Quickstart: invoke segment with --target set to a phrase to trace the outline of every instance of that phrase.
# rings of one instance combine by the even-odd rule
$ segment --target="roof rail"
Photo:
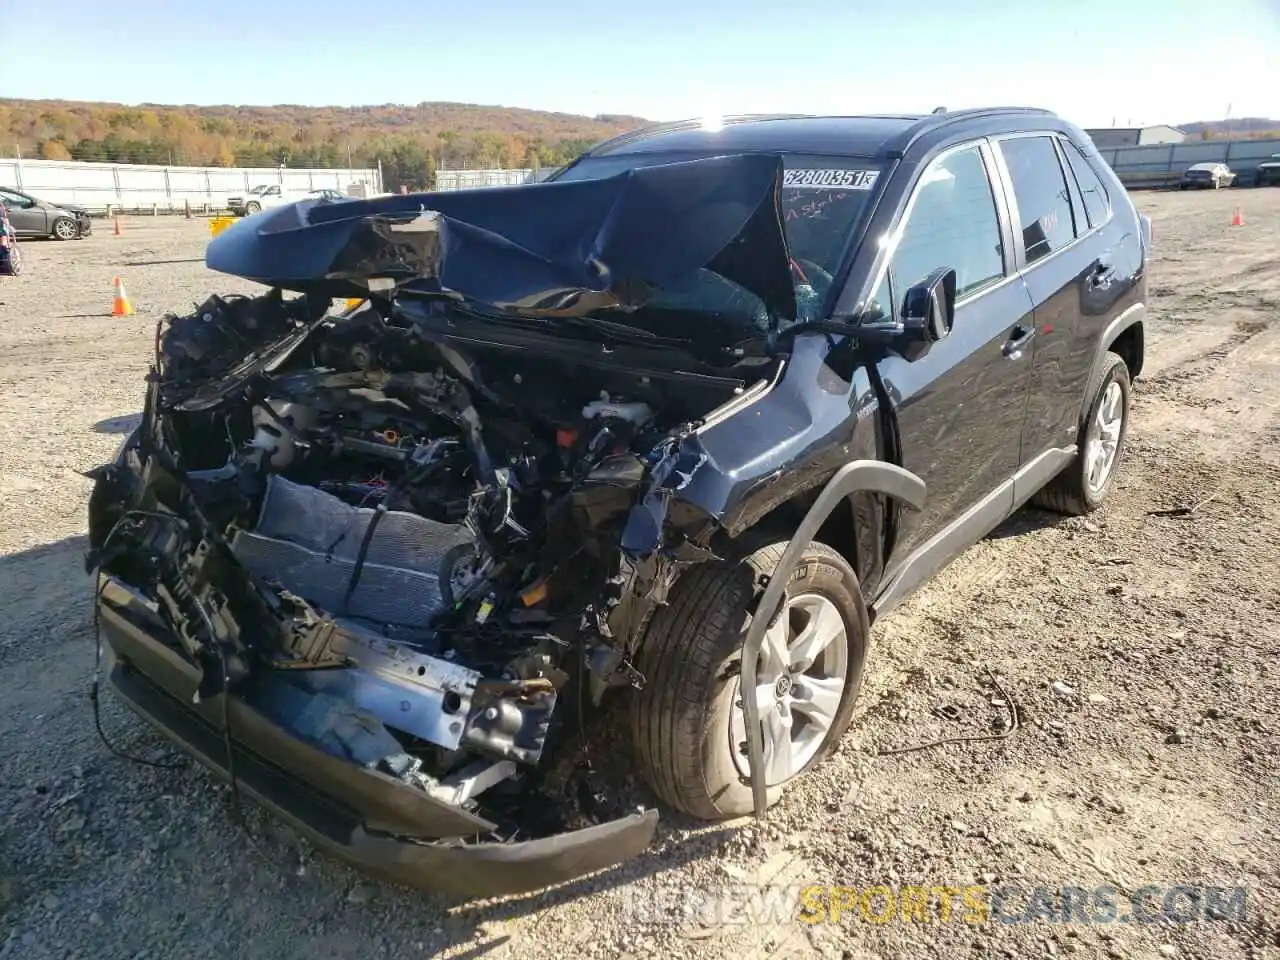
[[[900,157],[923,135],[949,125],[965,121],[1004,116],[1054,116],[1053,111],[1042,108],[1005,106],[974,108],[952,111],[938,111],[922,117],[898,137],[896,142],[886,143],[885,150],[887,154]]]
[[[721,117],[720,122],[725,125],[745,123],[803,119],[845,118],[850,119],[897,119],[914,121],[909,128],[885,145],[886,153],[900,155],[922,134],[948,124],[969,120],[1006,115],[1052,115],[1051,111],[1039,108],[1021,107],[987,107],[948,111],[940,107],[929,114],[835,114],[821,115],[797,113],[759,114],[740,114]],[[622,146],[658,133],[694,129],[704,124],[703,118],[690,118],[685,120],[652,123],[598,142],[588,149],[590,155],[607,148]]]

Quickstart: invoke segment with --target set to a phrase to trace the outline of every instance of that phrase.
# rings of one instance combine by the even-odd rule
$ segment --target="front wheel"
[[[55,239],[62,241],[68,241],[76,238],[79,232],[77,225],[71,220],[67,218],[60,218],[54,221],[52,229],[52,234]]]
[[[260,212],[261,208],[259,203],[251,201],[252,202],[247,203],[245,207],[246,215],[251,215]]]
[[[1123,454],[1130,412],[1130,380],[1127,366],[1121,357],[1108,353],[1109,361],[1095,385],[1091,402],[1080,429],[1077,456],[1068,467],[1035,496],[1032,501],[1035,505],[1069,515],[1083,515],[1097,510],[1103,503],[1112,488]]]
[[[0,253],[6,254],[7,264],[0,268],[0,276],[11,276],[16,277],[22,273],[22,253],[14,240],[10,239],[8,245],[0,249]]]
[[[636,664],[647,680],[631,702],[631,728],[642,774],[664,802],[688,814],[710,820],[743,815],[753,810],[740,679],[742,646],[762,577],[772,574],[787,544],[780,540],[736,560],[712,562],[689,571],[673,588],[669,604],[658,609],[649,626]],[[764,765],[770,805],[778,799],[784,784],[821,762],[834,750],[850,721],[868,645],[868,618],[854,572],[836,550],[815,541],[807,547],[788,584],[782,611],[766,635],[757,669],[756,695],[764,738]]]

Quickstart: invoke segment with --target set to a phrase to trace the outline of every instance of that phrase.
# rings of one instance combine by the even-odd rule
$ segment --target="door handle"
[[[1034,326],[1026,327],[1020,325],[1015,327],[1009,340],[1007,340],[1002,349],[1002,355],[1013,360],[1021,357],[1022,351],[1030,342],[1035,335],[1036,331]]]

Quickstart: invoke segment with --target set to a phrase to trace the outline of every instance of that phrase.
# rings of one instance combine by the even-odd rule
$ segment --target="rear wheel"
[[[706,564],[688,572],[673,588],[670,603],[658,610],[648,628],[637,664],[647,682],[631,703],[632,734],[643,776],[666,803],[698,818],[718,819],[746,814],[753,809],[740,683],[742,646],[761,577],[772,574],[786,546],[785,540],[765,546],[740,559]],[[756,702],[761,716],[769,803],[776,802],[785,783],[821,762],[834,750],[850,721],[867,648],[868,619],[854,572],[836,551],[816,541],[807,547],[786,589],[784,608],[766,636],[757,668]]]
[[[1092,512],[1100,507],[1109,493],[1122,458],[1130,411],[1130,383],[1127,365],[1118,355],[1108,354],[1109,359],[1093,389],[1093,397],[1080,430],[1077,455],[1072,464],[1032,498],[1032,504],[1065,514],[1080,515]]]
[[[67,218],[57,218],[52,225],[52,235],[55,239],[63,241],[74,239],[79,233],[78,228],[74,222]]]

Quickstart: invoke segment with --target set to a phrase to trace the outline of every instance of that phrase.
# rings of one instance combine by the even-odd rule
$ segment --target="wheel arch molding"
[[[926,485],[918,476],[896,465],[874,460],[856,460],[845,465],[831,477],[794,532],[760,599],[743,642],[741,686],[746,690],[755,687],[757,661],[767,628],[779,611],[786,586],[803,553],[824,522],[842,501],[856,491],[881,493],[905,503],[914,509],[920,509],[925,502]],[[763,817],[767,804],[767,787],[763,773],[763,747],[758,706],[753,697],[745,696],[743,700],[754,811],[757,818]]]

